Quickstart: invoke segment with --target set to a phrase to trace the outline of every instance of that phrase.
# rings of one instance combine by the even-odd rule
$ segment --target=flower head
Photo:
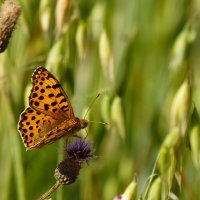
[[[82,163],[82,162],[86,161],[87,163],[88,164],[89,164],[89,160],[94,157],[94,154],[92,154],[96,151],[90,146],[92,146],[92,142],[90,141],[91,142],[87,142],[84,140],[78,139],[76,140],[72,143],[67,146],[65,150],[67,153],[69,158],[73,158],[78,160],[78,161]]]
[[[59,163],[55,170],[54,175],[54,176],[57,181],[55,185],[54,185],[45,193],[39,198],[37,199],[45,199],[51,195],[60,185],[67,185],[71,184],[75,182],[78,176],[83,162],[86,161],[88,165],[90,159],[94,157],[94,149],[92,149],[92,142],[86,142],[86,140],[77,139],[72,143],[68,145],[67,146],[65,150],[67,154],[67,156],[63,161]]]
[[[73,183],[77,178],[79,174],[80,168],[81,170],[81,164],[76,160],[78,159],[70,158],[66,158],[59,164],[55,170],[54,176],[56,180],[60,182],[61,184],[65,184],[67,185]]]
[[[7,47],[13,31],[14,31],[15,26],[19,17],[21,11],[21,7],[19,6],[17,2],[13,1],[5,1],[2,5],[0,11],[0,53],[4,51]]]
[[[55,170],[54,178],[55,176],[56,180],[60,182],[60,184],[70,184],[76,181],[77,178],[79,174],[79,172],[81,168],[81,164],[85,161],[89,164],[89,160],[94,157],[93,152],[94,154],[94,149],[91,148],[92,142],[86,142],[85,140],[77,139],[72,143],[68,145],[67,146],[65,150],[67,153],[67,157],[59,164]]]

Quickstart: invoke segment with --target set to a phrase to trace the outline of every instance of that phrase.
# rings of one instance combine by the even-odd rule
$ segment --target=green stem
[[[144,195],[143,200],[147,199],[147,197],[151,184],[153,179],[155,175],[155,173],[157,162],[159,157],[159,153],[154,164],[154,166],[152,172],[150,176],[150,180],[149,181]]]

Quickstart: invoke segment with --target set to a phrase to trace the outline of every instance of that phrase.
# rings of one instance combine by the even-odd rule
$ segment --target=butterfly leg
[[[82,139],[82,137],[80,135],[74,134],[71,136],[77,138]]]

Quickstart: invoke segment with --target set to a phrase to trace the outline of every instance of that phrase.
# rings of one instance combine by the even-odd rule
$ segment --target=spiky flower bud
[[[77,177],[78,177],[81,166],[81,164],[78,160],[78,159],[71,158],[67,158],[60,163],[55,170],[54,176],[56,180],[63,184],[67,185],[72,183],[76,181]]]
[[[20,6],[15,2],[13,1],[6,1],[2,4],[0,14],[0,53],[4,51],[7,47],[13,31],[15,27],[17,20],[20,14],[21,10]]]

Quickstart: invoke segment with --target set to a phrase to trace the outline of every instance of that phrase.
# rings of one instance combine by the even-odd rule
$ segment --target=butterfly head
[[[88,123],[89,122],[85,119],[80,119],[80,125],[81,129],[85,129],[83,128],[87,127]]]

